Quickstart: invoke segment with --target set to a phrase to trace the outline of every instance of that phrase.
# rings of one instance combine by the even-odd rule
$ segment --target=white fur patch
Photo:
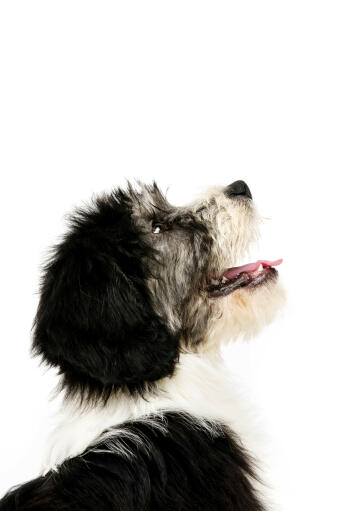
[[[43,467],[43,474],[50,470],[55,470],[66,459],[79,455],[99,440],[104,430],[114,428],[111,432],[117,439],[121,426],[124,422],[142,418],[153,420],[153,415],[169,410],[183,411],[194,415],[198,421],[206,419],[214,419],[222,421],[230,427],[240,438],[245,446],[252,452],[256,452],[256,440],[247,409],[242,402],[241,390],[235,391],[235,386],[228,376],[225,364],[216,354],[212,356],[189,353],[182,355],[175,374],[172,378],[166,378],[159,383],[156,393],[150,395],[146,398],[137,397],[133,398],[121,395],[111,399],[105,406],[81,407],[74,401],[66,403],[58,418],[59,423],[51,435],[48,446],[47,454]]]

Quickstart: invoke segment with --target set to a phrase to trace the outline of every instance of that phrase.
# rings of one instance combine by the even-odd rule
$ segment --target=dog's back
[[[133,421],[121,427],[118,435],[107,432],[105,440],[89,449],[81,455],[64,461],[57,472],[51,472],[22,486],[6,496],[0,505],[0,511],[18,510],[51,511],[69,510],[76,511],[92,510],[103,511],[134,511],[207,510],[264,511],[250,481],[255,476],[249,456],[240,446],[238,440],[226,426],[216,423],[198,423],[194,417],[174,412],[169,412],[148,420]]]

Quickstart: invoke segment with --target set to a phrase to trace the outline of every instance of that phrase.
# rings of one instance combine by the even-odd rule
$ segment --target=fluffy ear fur
[[[41,355],[50,365],[58,367],[63,377],[63,384],[69,392],[95,393],[106,394],[124,387],[132,391],[144,389],[148,384],[172,373],[178,356],[178,341],[154,313],[145,284],[145,271],[141,265],[141,258],[153,257],[149,248],[144,245],[133,225],[129,203],[120,190],[115,194],[98,200],[90,210],[78,212],[72,219],[71,231],[57,248],[45,271],[42,284],[41,297],[35,321],[33,347],[34,352]]]

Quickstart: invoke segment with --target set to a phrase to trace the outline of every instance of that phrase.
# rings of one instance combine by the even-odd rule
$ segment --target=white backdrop
[[[1,300],[0,388],[1,398],[0,444],[0,492],[38,474],[50,410],[47,400],[55,379],[29,358],[30,330],[38,298],[39,264],[64,228],[63,214],[95,193],[124,182],[124,178],[156,179],[176,204],[191,198],[203,185],[245,179],[264,218],[263,239],[253,258],[285,258],[280,270],[289,297],[284,315],[249,344],[234,344],[225,354],[245,383],[264,423],[272,456],[271,467],[278,501],[284,511],[336,509],[338,497],[339,422],[337,418],[339,379],[339,273],[338,268],[339,200],[340,72],[339,4],[335,1],[177,1],[17,1],[0,2],[0,36]]]

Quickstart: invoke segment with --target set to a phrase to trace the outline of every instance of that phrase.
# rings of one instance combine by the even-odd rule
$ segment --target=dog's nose
[[[252,195],[250,190],[248,186],[244,181],[240,180],[238,180],[229,185],[225,190],[226,195],[230,198],[238,197],[242,197],[250,199],[252,199]]]

